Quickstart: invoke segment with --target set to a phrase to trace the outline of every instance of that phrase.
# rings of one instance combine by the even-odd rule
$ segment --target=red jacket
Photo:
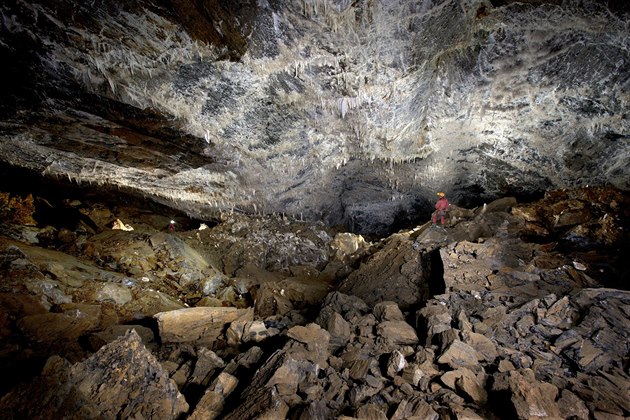
[[[449,205],[449,204],[446,198],[445,197],[441,197],[437,202],[435,206],[436,210],[441,211],[442,211],[446,210]]]

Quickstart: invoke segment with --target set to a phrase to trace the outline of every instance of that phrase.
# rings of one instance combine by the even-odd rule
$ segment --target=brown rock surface
[[[239,319],[253,321],[253,309],[239,309],[232,307],[221,308],[213,307],[199,307],[197,308],[188,308],[165,312],[157,313],[154,316],[157,321],[162,342],[171,342],[176,343],[189,342],[193,342],[199,345],[212,345],[221,335],[229,323]]]
[[[413,247],[413,241],[406,234],[398,234],[390,237],[386,242],[382,250],[373,254],[339,286],[339,291],[349,295],[357,296],[369,304],[375,304],[382,301],[396,301],[403,310],[416,302],[426,299],[429,293],[428,285],[429,261],[423,260],[421,256]]]
[[[87,344],[104,351],[129,336],[123,332],[135,327],[146,338],[142,354],[154,353],[164,377],[177,386],[192,406],[188,414],[197,418],[417,418],[619,418],[630,416],[628,362],[630,302],[627,291],[600,287],[599,269],[608,270],[605,259],[592,250],[569,254],[560,248],[587,242],[569,241],[567,234],[597,243],[597,236],[622,223],[622,217],[612,213],[604,219],[601,210],[613,212],[613,206],[574,194],[550,203],[538,202],[526,208],[507,199],[474,210],[454,209],[446,229],[425,226],[387,238],[342,259],[332,258],[332,235],[319,228],[281,218],[251,221],[242,215],[228,216],[226,221],[206,230],[159,232],[129,214],[103,213],[136,226],[134,231],[85,236],[86,232],[47,228],[47,245],[62,244],[66,253],[0,237],[0,332],[0,368],[7,378],[32,366],[54,353],[94,367]],[[175,403],[176,393],[164,397],[150,390],[112,397],[117,401],[128,400],[124,409]],[[111,395],[121,389],[109,382],[125,358],[101,367],[88,387]],[[69,364],[53,358],[44,372],[55,372],[56,387],[73,386]],[[335,291],[337,281],[354,270],[355,289],[369,300]],[[37,381],[4,391],[44,395],[44,411],[53,406]],[[12,403],[19,413],[36,413],[22,398]],[[406,285],[387,298],[378,289],[395,288],[396,283]],[[586,215],[601,215],[602,227],[583,220]],[[104,398],[91,392],[93,403],[101,404]],[[75,402],[55,407],[60,414]],[[152,342],[152,330],[160,333]]]
[[[155,358],[143,345],[139,336],[133,331],[107,345],[85,361],[71,366],[64,360],[56,356],[49,359],[41,375],[29,386],[20,386],[0,399],[0,409],[6,413],[12,413],[13,418],[60,418],[71,414],[75,418],[133,418],[137,417],[161,419],[174,419],[188,410],[188,404]],[[31,403],[35,389],[37,392],[38,404]]]

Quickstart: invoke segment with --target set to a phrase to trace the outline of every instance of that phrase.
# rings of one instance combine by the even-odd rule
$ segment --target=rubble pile
[[[0,292],[0,369],[13,379],[3,384],[0,408],[11,418],[64,416],[75,412],[85,416],[213,419],[275,418],[404,419],[534,418],[611,419],[630,417],[630,298],[627,269],[619,260],[628,246],[628,196],[614,189],[593,188],[551,192],[539,202],[520,204],[509,197],[472,210],[452,207],[445,227],[426,224],[371,243],[358,236],[283,218],[251,219],[236,214],[213,227],[167,232],[121,214],[110,215],[135,227],[133,231],[101,229],[73,245],[74,256],[21,236],[19,232],[52,232],[53,228],[9,223],[0,240],[2,282]]]

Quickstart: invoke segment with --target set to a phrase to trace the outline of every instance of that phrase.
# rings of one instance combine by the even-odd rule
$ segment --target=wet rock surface
[[[463,418],[622,418],[630,416],[630,296],[626,266],[620,261],[628,246],[628,195],[610,188],[551,191],[542,200],[525,204],[507,198],[476,209],[453,208],[444,227],[424,225],[372,242],[324,227],[285,218],[252,218],[226,214],[224,221],[168,230],[168,220],[154,213],[94,204],[90,218],[97,228],[88,233],[81,224],[68,231],[74,239],[63,243],[59,238],[67,236],[57,225],[38,226],[23,199],[6,200],[21,216],[4,218],[0,241],[0,371],[2,379],[0,407],[6,418],[44,417],[161,418],[425,418],[440,419]],[[135,230],[110,229],[118,219]],[[28,229],[34,236],[20,235]]]

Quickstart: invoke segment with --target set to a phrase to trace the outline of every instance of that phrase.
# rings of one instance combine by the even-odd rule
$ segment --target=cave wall
[[[122,3],[106,0],[88,3],[59,0],[43,2],[9,0],[0,7],[0,52],[8,74],[0,83],[4,99],[0,109],[0,150],[2,163],[82,185],[115,187],[177,208],[197,217],[210,217],[218,211],[277,212],[344,225],[353,231],[381,233],[428,216],[436,191],[444,190],[454,203],[471,207],[501,195],[531,196],[552,187],[606,184],[627,190],[630,186],[627,105],[630,85],[628,9],[616,3],[610,9],[598,1],[532,2],[360,0],[246,1],[138,0]]]

